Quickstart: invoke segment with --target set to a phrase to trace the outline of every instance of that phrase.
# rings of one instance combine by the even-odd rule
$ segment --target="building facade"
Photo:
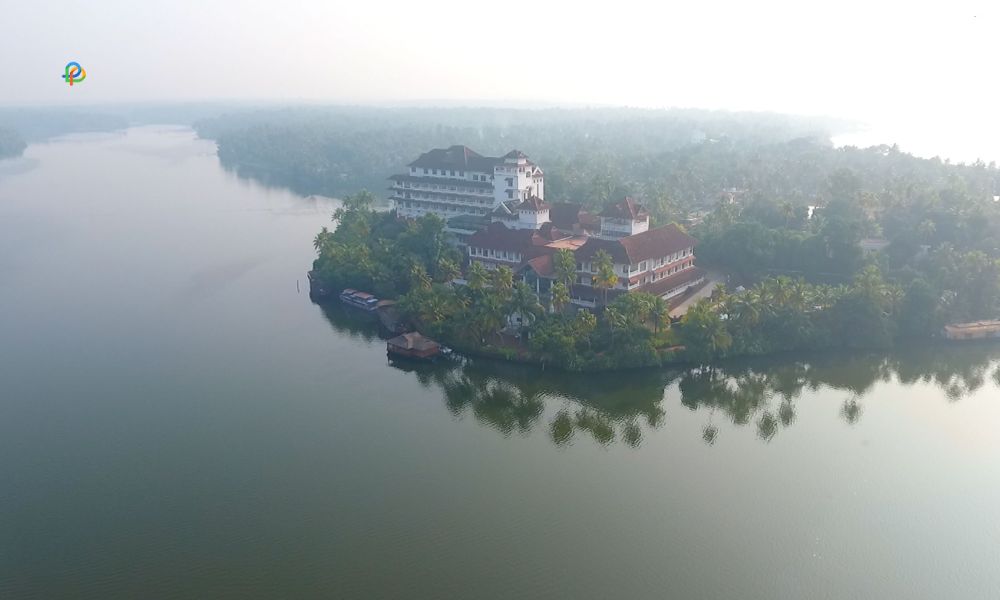
[[[430,213],[446,219],[461,215],[470,215],[488,218],[498,206],[506,202],[520,202],[533,197],[544,198],[544,174],[522,152],[515,150],[502,157],[482,156],[466,146],[457,145],[447,148],[430,150],[408,165],[408,172],[390,177],[389,198],[400,217],[415,218]]]
[[[489,226],[469,236],[466,242],[469,262],[478,262],[490,270],[506,265],[540,294],[547,293],[556,279],[553,256],[558,250],[565,249],[573,253],[577,267],[570,291],[572,301],[579,306],[594,307],[623,293],[643,291],[669,300],[705,282],[704,272],[695,266],[694,248],[697,241],[674,224],[649,230],[649,213],[629,197],[601,212],[601,228],[595,233],[578,224],[562,223],[558,228],[548,219],[536,228],[529,226],[551,212],[551,208],[540,201],[527,200],[510,209],[515,214],[493,219]],[[617,282],[606,291],[594,285],[594,277],[598,274],[597,257],[602,250],[611,257]]]

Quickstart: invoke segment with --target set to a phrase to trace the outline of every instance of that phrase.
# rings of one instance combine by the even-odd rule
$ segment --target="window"
[[[639,263],[638,271],[646,271],[648,266],[647,261],[643,261]]]
[[[508,199],[512,199],[513,197],[513,190],[508,189],[507,191],[506,189],[506,194]]]
[[[449,176],[455,176],[455,171],[453,170],[451,170],[449,174],[451,175]]]
[[[507,187],[513,187],[513,178],[508,178],[510,177],[506,178],[506,183]]]
[[[463,171],[459,171],[459,176],[461,177],[465,177],[465,172]]]
[[[423,174],[425,175],[428,174],[428,169],[424,168],[423,170]]]

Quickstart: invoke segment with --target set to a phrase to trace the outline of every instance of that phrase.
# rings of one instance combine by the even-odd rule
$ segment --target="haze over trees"
[[[20,156],[26,147],[26,143],[17,132],[10,129],[0,128],[0,158],[4,158]]]
[[[546,199],[577,201],[596,206],[617,195],[632,193],[653,204],[666,189],[685,203],[701,203],[706,189],[714,202],[720,187],[739,185],[741,174],[730,172],[734,158],[725,156],[736,148],[753,148],[807,137],[825,145],[831,133],[846,128],[846,123],[762,113],[734,113],[691,110],[583,109],[522,110],[486,108],[417,109],[337,108],[299,108],[237,113],[197,123],[198,134],[217,140],[222,162],[249,175],[277,183],[289,184],[302,192],[340,196],[364,188],[378,191],[386,186],[386,178],[431,148],[464,143],[484,155],[500,156],[513,148],[521,149],[546,171]]]

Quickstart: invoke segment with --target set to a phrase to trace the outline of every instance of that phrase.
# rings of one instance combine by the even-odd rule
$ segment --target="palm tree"
[[[576,261],[571,251],[566,249],[560,249],[553,256],[554,268],[557,281],[562,283],[568,288],[576,281]]]
[[[327,227],[323,226],[320,231],[315,237],[313,243],[314,249],[319,252],[329,244],[332,242],[332,234]]]
[[[420,305],[419,317],[422,322],[433,327],[437,327],[441,325],[446,318],[447,312],[447,304],[440,294],[430,293],[423,300]]]
[[[474,306],[472,318],[472,325],[478,336],[481,341],[490,333],[498,333],[503,324],[505,317],[505,307],[498,296],[492,290],[485,294]]]
[[[417,289],[429,289],[432,283],[431,279],[422,264],[415,262],[411,265],[410,272],[411,286]]]
[[[537,317],[544,309],[539,302],[538,297],[532,289],[526,284],[521,281],[514,285],[509,304],[509,309],[511,314],[519,314],[522,319],[522,328],[533,323]]]
[[[582,339],[586,340],[589,350],[591,347],[591,341],[590,336],[597,324],[597,320],[594,314],[586,310],[581,310],[577,315],[573,322],[572,328],[574,335],[577,339]]]
[[[491,275],[492,283],[494,288],[506,297],[513,288],[513,272],[509,267],[501,266],[492,272]]]
[[[669,326],[670,321],[669,308],[669,304],[666,300],[659,296],[655,296],[651,302],[650,313],[654,326],[654,334],[658,334],[661,325],[665,323]]]
[[[595,254],[594,263],[597,268],[597,272],[592,278],[594,287],[602,290],[603,304],[607,308],[607,294],[608,290],[613,288],[618,283],[619,279],[617,275],[614,271],[614,265],[612,257],[604,250],[602,249]]]
[[[551,301],[553,306],[557,312],[561,312],[565,306],[569,304],[571,300],[568,288],[561,282],[555,282],[551,288]]]
[[[437,276],[441,281],[446,283],[452,281],[461,275],[460,270],[457,264],[453,261],[449,259],[442,259],[438,261],[437,268]]]
[[[627,318],[621,311],[614,307],[607,307],[604,312],[604,317],[609,327],[611,346],[614,346],[614,332],[615,328],[624,328],[627,324]]]
[[[484,289],[489,279],[490,275],[487,269],[480,262],[473,262],[468,269],[467,276],[469,287],[474,290],[478,291]]]

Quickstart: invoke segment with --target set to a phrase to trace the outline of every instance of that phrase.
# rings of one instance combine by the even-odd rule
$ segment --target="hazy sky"
[[[486,2],[353,0],[349,2],[313,0],[250,1],[112,0],[77,2],[51,0],[0,0],[0,55],[3,59],[0,103],[88,104],[109,101],[228,99],[353,102],[391,102],[435,99],[521,101],[666,107],[682,106],[825,114],[864,119],[899,128],[918,124],[945,133],[957,130],[965,137],[1000,133],[997,122],[999,13],[991,2],[949,1],[927,6],[913,0],[813,3],[796,1],[636,2]],[[71,89],[59,78],[67,61],[77,60],[87,69],[87,81]]]

